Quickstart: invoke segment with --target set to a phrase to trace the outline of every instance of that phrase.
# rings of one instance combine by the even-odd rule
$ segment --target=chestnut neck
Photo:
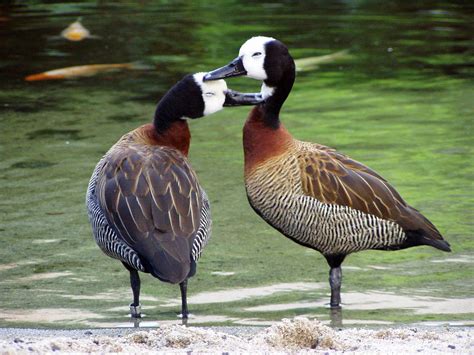
[[[293,139],[282,123],[278,122],[278,127],[269,126],[265,114],[265,108],[261,106],[257,106],[252,109],[243,128],[243,143],[245,162],[245,176],[247,176],[257,167],[269,159],[282,154],[288,149],[293,141]]]
[[[191,138],[189,127],[186,121],[182,120],[173,122],[164,132],[158,132],[153,124],[145,124],[139,128],[137,133],[134,137],[134,141],[144,144],[159,146],[166,146],[178,150],[187,157],[188,155]]]
[[[162,132],[156,132],[157,140],[158,144],[174,148],[182,152],[186,156],[188,156],[189,148],[190,147],[191,135],[188,124],[186,120],[179,120],[171,123],[166,131]]]

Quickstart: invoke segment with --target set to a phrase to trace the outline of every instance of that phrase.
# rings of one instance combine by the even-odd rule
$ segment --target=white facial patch
[[[195,81],[201,89],[203,101],[204,101],[204,110],[203,115],[206,116],[221,110],[224,104],[226,96],[225,93],[227,90],[227,83],[223,80],[208,81],[204,82],[203,77],[208,73],[201,72],[193,75]]]
[[[259,80],[263,80],[267,79],[267,75],[264,68],[265,54],[265,44],[275,39],[271,37],[256,36],[258,37],[253,37],[246,41],[240,48],[239,55],[242,59],[243,65],[247,72],[247,76]]]

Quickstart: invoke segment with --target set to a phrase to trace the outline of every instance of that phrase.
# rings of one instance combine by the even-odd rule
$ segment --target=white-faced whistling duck
[[[450,247],[433,224],[415,209],[408,205],[391,185],[382,177],[371,169],[331,148],[318,144],[299,141],[293,138],[280,121],[279,114],[282,106],[291,91],[295,78],[295,64],[286,46],[280,41],[267,37],[253,37],[242,45],[238,57],[226,66],[213,71],[204,76],[205,81],[245,75],[263,82],[261,92],[265,101],[251,110],[243,129],[243,143],[245,159],[245,183],[249,201],[253,209],[268,223],[294,242],[321,252],[330,266],[329,281],[331,288],[331,308],[340,308],[340,290],[342,278],[341,263],[348,254],[367,249],[396,250],[421,245],[429,245],[444,251],[450,251]]]
[[[187,297],[187,279],[195,274],[197,261],[210,236],[211,224],[209,201],[187,159],[190,142],[190,133],[186,118],[197,118],[214,113],[226,106],[250,105],[261,102],[260,94],[242,94],[228,89],[224,81],[203,83],[204,72],[185,77],[167,92],[157,105],[153,123],[146,124],[124,135],[105,155],[98,163],[89,182],[86,199],[88,214],[95,240],[105,254],[121,261],[130,274],[130,281],[133,294],[133,302],[130,306],[131,317],[140,318],[140,279],[138,271],[149,273],[162,281],[180,285],[182,304],[182,318],[188,318]]]

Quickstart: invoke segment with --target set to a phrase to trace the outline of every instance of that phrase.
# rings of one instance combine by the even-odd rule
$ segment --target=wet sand
[[[335,329],[328,327],[317,321],[299,317],[291,320],[285,319],[266,328],[256,327],[188,327],[176,325],[166,325],[153,329],[135,329],[47,330],[11,328],[0,328],[0,354],[45,353],[104,353],[108,352],[123,353],[217,353],[228,352],[233,353],[252,352],[305,353],[338,354],[368,354],[412,353],[421,354],[468,354],[474,352],[473,328],[441,327],[410,327],[367,329],[357,328]]]

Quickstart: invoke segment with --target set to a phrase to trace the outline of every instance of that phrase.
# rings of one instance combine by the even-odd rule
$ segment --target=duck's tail
[[[440,234],[437,234],[435,239],[432,234],[428,234],[423,230],[409,230],[411,231],[406,231],[408,243],[414,246],[417,245],[428,245],[443,251],[447,252],[451,252],[451,248],[449,243],[445,240],[444,240]]]

